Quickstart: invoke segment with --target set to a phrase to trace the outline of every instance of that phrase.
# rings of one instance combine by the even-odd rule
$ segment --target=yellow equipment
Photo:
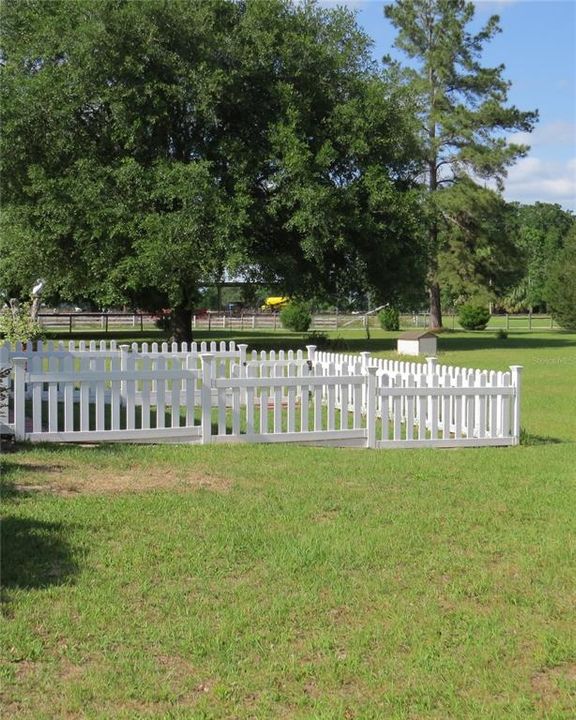
[[[260,308],[264,311],[277,311],[283,308],[290,301],[289,297],[272,296],[265,299],[265,304]]]

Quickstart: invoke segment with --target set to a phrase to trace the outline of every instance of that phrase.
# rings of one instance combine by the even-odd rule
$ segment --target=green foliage
[[[6,307],[0,310],[0,334],[4,339],[13,344],[17,342],[33,342],[43,338],[44,334],[43,328],[38,321],[33,319],[30,314],[30,305],[25,303],[19,307],[17,312],[13,313],[11,309]]]
[[[332,347],[332,342],[326,333],[318,331],[311,331],[308,335],[307,340],[307,344],[315,345],[318,349],[323,350],[327,349]]]
[[[478,59],[484,46],[500,31],[497,16],[492,16],[478,32],[472,33],[470,28],[474,18],[474,3],[462,0],[399,0],[385,7],[385,14],[399,32],[395,43],[412,61],[401,76],[394,64],[389,72],[410,88],[415,98],[420,125],[419,145],[420,175],[426,177],[427,202],[422,218],[427,238],[431,321],[433,326],[441,326],[440,285],[448,279],[455,285],[473,286],[476,294],[479,287],[494,282],[493,271],[498,268],[499,258],[506,257],[506,248],[499,249],[501,220],[496,197],[488,204],[488,191],[482,192],[480,182],[493,178],[500,190],[508,166],[527,153],[528,147],[505,142],[503,133],[519,130],[530,131],[537,118],[536,112],[524,112],[506,105],[509,83],[501,76],[505,66],[482,67]],[[464,276],[458,278],[459,256],[465,261]],[[451,267],[446,267],[446,261],[454,260]]]
[[[171,306],[175,319],[198,304],[200,283],[221,279],[225,272],[245,268],[258,280],[283,281],[287,292],[313,286],[328,297],[342,297],[371,285],[380,296],[399,294],[423,273],[417,233],[417,198],[410,190],[414,152],[413,125],[406,92],[384,82],[371,65],[368,38],[359,29],[350,10],[279,0],[187,2],[78,0],[41,3],[24,1],[1,4],[3,130],[0,151],[5,213],[0,282],[4,287],[24,287],[41,274],[49,280],[46,292],[70,299],[82,296],[104,306],[125,303],[155,310]]]
[[[303,302],[291,302],[283,308],[280,313],[280,319],[284,327],[295,332],[307,332],[312,321],[312,317],[308,303]]]
[[[400,328],[400,319],[399,312],[396,308],[390,307],[386,307],[378,314],[379,321],[382,328],[387,331],[398,331]]]
[[[8,401],[8,390],[5,381],[9,376],[11,372],[11,368],[8,367],[4,368],[0,368],[0,409],[6,408]]]
[[[490,319],[490,312],[488,308],[484,306],[472,304],[465,304],[459,309],[458,318],[459,324],[466,330],[484,330]]]
[[[463,179],[438,193],[436,197],[438,207],[443,217],[452,219],[442,229],[442,242],[438,252],[438,278],[446,295],[455,299],[481,298],[487,303],[504,293],[520,276],[522,271],[522,259],[513,237],[507,230],[515,210],[495,192],[481,187],[469,180]]]
[[[518,264],[521,271],[521,277],[502,297],[500,304],[510,312],[525,311],[532,308],[546,308],[546,286],[554,263],[569,233],[576,223],[576,218],[572,213],[563,209],[559,205],[538,202],[532,205],[523,205],[516,203],[510,205],[510,212],[506,235],[513,241],[520,260]]]
[[[508,332],[501,328],[496,332],[496,338],[500,340],[504,340],[508,338]]]
[[[559,252],[556,260],[551,267],[548,282],[545,288],[545,296],[549,306],[551,314],[561,327],[570,330],[576,330],[576,225],[574,225],[566,239],[564,248]]]

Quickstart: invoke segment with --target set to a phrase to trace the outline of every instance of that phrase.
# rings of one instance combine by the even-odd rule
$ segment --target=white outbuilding
[[[437,351],[437,336],[433,333],[429,331],[408,331],[399,336],[397,343],[397,353],[404,355],[411,355],[415,356],[422,355],[436,355]]]

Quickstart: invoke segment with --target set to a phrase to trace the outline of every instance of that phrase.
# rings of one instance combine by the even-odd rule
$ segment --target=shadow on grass
[[[531,434],[523,430],[522,429],[520,437],[520,444],[524,446],[536,446],[558,444],[564,444],[568,441],[548,436],[543,436]]]
[[[501,340],[489,334],[479,333],[464,336],[458,335],[443,334],[439,336],[438,344],[441,351],[469,351],[503,349],[537,349],[571,347],[576,345],[576,338],[567,334],[565,338],[533,337],[525,335],[519,335],[509,336],[506,340]]]
[[[21,589],[40,589],[64,583],[79,570],[73,558],[71,548],[66,538],[69,528],[61,522],[51,522],[19,517],[8,516],[3,518],[1,532],[2,543],[1,548],[2,578],[2,603],[10,602],[10,590]]]

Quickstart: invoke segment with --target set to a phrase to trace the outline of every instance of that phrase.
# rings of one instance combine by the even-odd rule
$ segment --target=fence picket
[[[237,437],[240,433],[241,420],[240,411],[241,406],[240,403],[240,389],[238,386],[234,386],[232,390],[232,434]],[[231,375],[232,378],[240,376],[240,365],[235,365],[232,370]]]
[[[42,383],[35,383],[32,389],[32,428],[33,432],[42,432]],[[41,356],[36,356],[29,361],[33,372],[42,373],[42,360]]]
[[[427,387],[427,376],[422,373],[418,377],[418,386],[422,392],[418,396],[418,439],[423,441],[426,437],[427,423],[427,419],[426,415],[427,411],[427,396],[424,389]]]
[[[95,409],[96,427],[96,431],[105,431],[105,392],[104,381],[102,380],[96,382],[96,405]],[[94,359],[94,364],[96,372],[103,372],[105,368],[105,360],[103,357]]]
[[[441,421],[442,435],[443,439],[449,439],[451,436],[451,427],[452,420],[451,416],[452,402],[452,396],[444,393],[441,397]],[[451,388],[451,381],[450,377],[446,371],[446,368],[443,368],[443,374],[441,377],[441,386],[444,388]]]
[[[58,432],[58,382],[53,381],[48,384],[48,420],[49,432]],[[54,355],[49,358],[49,372],[55,374],[58,372],[58,359]]]
[[[274,418],[273,423],[274,433],[278,434],[282,432],[282,402],[283,398],[282,385],[274,387]],[[283,377],[283,368],[277,365],[274,369],[274,373],[275,377]]]
[[[415,400],[413,395],[408,395],[406,398],[406,430],[405,432],[407,440],[414,440],[414,404]],[[415,380],[413,374],[409,373],[406,378],[406,388],[415,388]]]
[[[465,421],[466,425],[465,430],[467,439],[471,439],[474,435],[475,409],[475,396],[471,395],[467,395],[466,416]],[[474,388],[475,382],[474,374],[472,372],[466,380],[465,387]]]
[[[296,386],[290,385],[287,389],[287,433],[296,432],[295,416],[296,394]],[[293,352],[289,350],[288,357],[289,363],[287,367],[287,377],[296,377],[297,365],[293,362],[290,361],[293,360]]]
[[[156,428],[165,428],[165,415],[166,411],[165,398],[165,392],[166,382],[163,378],[156,382],[156,391],[155,395],[156,403]],[[166,369],[166,361],[164,357],[158,356],[155,361],[157,370],[161,371]]]
[[[260,433],[265,435],[268,431],[268,389],[266,386],[262,386],[260,390]],[[267,367],[263,364],[260,368],[260,377],[262,378],[267,377]]]
[[[90,430],[90,386],[88,382],[81,382],[80,385],[79,397],[80,403],[80,431],[87,432]],[[91,366],[91,362],[89,357],[82,357],[80,360],[80,372],[86,372],[90,370]]]
[[[253,385],[248,385],[246,389],[246,434],[250,435],[254,434],[254,402],[255,390]],[[246,370],[246,374],[247,378],[257,378],[257,369],[256,365],[252,363],[248,363]]]

